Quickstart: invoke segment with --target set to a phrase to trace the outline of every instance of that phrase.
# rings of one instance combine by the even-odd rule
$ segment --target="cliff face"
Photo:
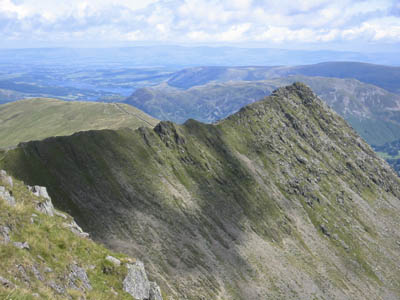
[[[56,206],[70,212],[81,226],[97,240],[112,248],[144,260],[151,276],[175,299],[394,299],[400,298],[400,256],[399,247],[400,179],[344,121],[317,98],[309,88],[297,83],[276,91],[264,100],[250,105],[215,125],[207,125],[191,120],[180,126],[163,121],[153,128],[93,131],[22,144],[17,148],[3,154],[1,166],[25,182],[48,186]]]

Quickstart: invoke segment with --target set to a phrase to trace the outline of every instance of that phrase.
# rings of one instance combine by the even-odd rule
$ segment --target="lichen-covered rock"
[[[154,282],[150,282],[149,300],[163,300],[161,293],[160,287]]]
[[[128,293],[136,299],[142,300],[149,299],[150,289],[150,283],[148,280],[145,270],[143,262],[139,261],[135,261],[137,262],[132,264],[127,264],[128,272],[126,277],[123,282],[123,287],[124,291]]]
[[[120,266],[121,265],[121,261],[118,259],[114,257],[109,255],[109,256],[106,257],[106,260],[112,263],[117,266]]]
[[[77,265],[73,263],[70,267],[70,272],[68,276],[69,282],[69,287],[73,289],[80,290],[92,290],[92,287],[88,277],[85,270]]]
[[[7,204],[11,206],[15,206],[16,205],[15,198],[11,195],[9,191],[6,190],[4,186],[0,186],[0,198],[2,198]]]

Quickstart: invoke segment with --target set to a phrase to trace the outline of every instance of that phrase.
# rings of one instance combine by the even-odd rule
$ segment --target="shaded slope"
[[[159,119],[170,120],[181,123],[190,118],[209,123],[222,119],[235,112],[244,106],[259,100],[268,95],[276,88],[298,81],[306,83],[330,106],[350,123],[365,140],[371,144],[380,144],[400,138],[400,95],[394,94],[375,86],[363,83],[354,79],[347,79],[320,77],[310,77],[298,75],[260,81],[239,81],[220,83],[211,83],[204,85],[192,87],[186,90],[177,89],[164,84],[155,87],[139,89],[125,101]]]
[[[388,165],[371,150],[338,115],[329,109],[305,85],[297,84],[278,90],[263,100],[243,108],[239,112],[215,125],[207,125],[191,120],[180,126],[163,121],[152,130],[148,128],[82,132],[69,137],[52,138],[39,142],[29,142],[5,153],[0,165],[28,183],[34,180],[50,188],[50,193],[57,196],[57,205],[70,211],[93,236],[110,247],[147,260],[152,275],[162,287],[177,299],[335,299],[395,299],[400,296],[399,271],[400,256],[396,242],[400,237],[398,218],[400,211],[400,181]]]
[[[68,102],[60,100],[37,98],[39,99],[21,100],[16,102],[0,105],[0,147],[6,147],[16,145],[20,142],[41,139],[52,136],[69,135],[77,131],[109,128],[116,129],[124,127],[137,128],[141,126],[147,126],[151,127],[155,126],[157,121],[143,112],[131,106],[117,103],[112,104],[88,102]]]

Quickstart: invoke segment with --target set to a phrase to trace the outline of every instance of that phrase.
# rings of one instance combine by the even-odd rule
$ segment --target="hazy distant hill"
[[[134,129],[143,126],[153,127],[158,121],[141,111],[129,105],[123,104],[113,104],[86,102],[70,102],[53,99],[28,99],[0,105],[0,147],[6,147],[15,145],[20,142],[41,139],[53,136],[68,135],[72,134],[77,131],[99,129],[115,129],[125,127],[133,128]]]
[[[199,86],[192,87],[188,89],[178,89],[165,84],[150,88],[139,89],[124,102],[134,106],[159,119],[170,120],[181,123],[190,118],[209,123],[219,120],[237,111],[245,105],[256,101],[270,94],[275,88],[299,81],[306,83],[337,112],[341,115],[371,144],[380,144],[400,138],[400,95],[388,92],[381,88],[352,79],[346,79],[298,76],[290,76],[288,77],[262,81],[214,82]],[[242,78],[229,71],[223,74],[232,79]],[[252,73],[255,79],[262,75]],[[248,79],[248,75],[241,77]],[[225,81],[228,77],[223,77]]]
[[[169,85],[180,88],[187,88],[212,82],[220,82],[244,80],[245,81],[264,80],[268,80],[279,77],[286,77],[290,75],[299,75],[344,78],[353,78],[363,82],[375,85],[395,93],[400,93],[400,67],[395,67],[354,62],[327,62],[310,65],[294,66],[258,67],[203,67],[187,68],[173,74],[168,81]]]
[[[18,100],[24,98],[24,94],[17,92],[12,90],[0,89],[0,104],[1,104]]]
[[[91,236],[109,247],[145,261],[150,275],[172,299],[242,300],[269,299],[304,300],[316,299],[335,300],[400,299],[400,261],[399,250],[400,179],[349,126],[346,122],[301,83],[281,89],[260,101],[247,106],[215,125],[205,124],[191,120],[180,126],[170,122],[161,122],[154,128],[88,131],[67,136],[26,143],[5,153],[0,160],[0,167],[28,184],[36,183],[47,187],[56,205],[71,213]]]

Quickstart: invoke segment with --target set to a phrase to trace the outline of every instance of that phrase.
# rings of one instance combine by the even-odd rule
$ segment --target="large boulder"
[[[137,262],[133,264],[127,264],[128,272],[126,277],[123,282],[123,287],[124,291],[128,293],[136,299],[141,300],[149,299],[150,293],[150,283],[148,280],[145,270],[143,262],[139,261],[135,261]]]
[[[29,189],[35,196],[44,198],[46,200],[41,202],[36,202],[35,209],[40,212],[50,216],[54,216],[55,212],[55,210],[50,197],[47,191],[46,187],[39,186],[35,185],[37,186],[28,186]]]

